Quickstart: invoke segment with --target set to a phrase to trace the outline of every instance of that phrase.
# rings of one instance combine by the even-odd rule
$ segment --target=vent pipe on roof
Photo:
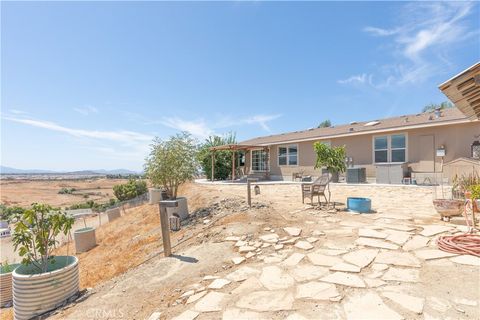
[[[434,113],[436,119],[440,118],[441,116],[441,109],[439,108],[435,108]]]

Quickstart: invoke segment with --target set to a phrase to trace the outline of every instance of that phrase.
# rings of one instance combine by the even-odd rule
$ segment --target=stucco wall
[[[441,158],[435,156],[435,150],[443,145],[446,150],[446,154],[444,158],[445,163],[460,157],[471,157],[471,144],[476,140],[480,140],[480,121],[470,123],[410,130],[401,130],[387,133],[390,134],[407,133],[407,160],[414,171],[431,171],[432,167],[437,172],[441,172]],[[279,146],[286,146],[284,145],[274,145],[270,146],[270,168],[272,177],[282,177],[286,180],[290,179],[293,172],[298,172],[303,171],[305,175],[319,176],[320,170],[313,170],[316,157],[313,150],[313,141],[294,143],[298,145],[298,166],[279,166],[277,155]],[[375,166],[373,163],[373,134],[366,135],[352,136],[328,140],[332,146],[346,146],[347,156],[352,157],[355,166],[366,167],[368,177],[375,177]],[[420,161],[422,156],[430,153],[431,150],[433,152],[432,157],[434,164],[429,164],[428,161]],[[432,141],[433,146],[428,146],[422,145],[422,141]],[[247,164],[248,166],[251,158],[247,155]],[[425,136],[431,136],[431,138],[425,138]],[[377,135],[386,135],[384,134],[374,134]]]

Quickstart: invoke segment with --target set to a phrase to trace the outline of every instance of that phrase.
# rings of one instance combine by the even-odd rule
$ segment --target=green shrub
[[[314,145],[314,149],[317,156],[315,167],[315,169],[323,167],[326,167],[329,172],[334,173],[342,173],[346,171],[346,162],[345,164],[346,151],[344,146],[332,147],[324,143],[320,142],[316,142]]]
[[[77,190],[74,188],[62,188],[59,192],[58,190],[58,194],[71,194],[75,191]]]
[[[0,219],[8,221],[9,223],[16,220],[25,210],[24,208],[17,206],[8,207],[4,204],[0,204]]]
[[[114,195],[116,196],[119,201],[124,201],[129,200],[146,193],[147,191],[147,185],[145,181],[141,180],[130,179],[127,183],[123,184],[115,185],[113,188]]]
[[[219,146],[230,144],[235,144],[236,142],[235,134],[231,133],[224,136],[210,136],[204,143],[200,145],[199,151],[197,157],[203,171],[208,179],[211,178],[212,166],[212,152],[209,148]],[[214,179],[219,180],[226,180],[232,172],[232,158],[233,152],[229,151],[215,151],[215,162]]]

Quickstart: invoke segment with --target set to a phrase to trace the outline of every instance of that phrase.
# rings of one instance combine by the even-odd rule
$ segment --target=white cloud
[[[365,84],[377,88],[382,88],[394,85],[416,84],[424,81],[433,76],[450,72],[454,65],[447,60],[449,50],[457,44],[480,34],[480,30],[474,29],[468,25],[466,18],[471,15],[474,9],[475,2],[416,2],[406,4],[400,13],[399,24],[390,28],[382,28],[371,26],[365,27],[364,31],[373,36],[382,37],[389,41],[385,47],[392,48],[392,62],[383,66],[375,73],[357,75],[337,82],[343,84]],[[373,77],[379,80],[374,82]]]
[[[354,75],[349,77],[349,78],[341,80],[336,81],[341,84],[364,84],[368,81],[368,77],[366,73],[359,75]]]
[[[24,115],[28,114],[28,112],[17,109],[9,109],[10,113],[18,115]]]
[[[131,144],[137,142],[143,142],[143,143],[151,141],[154,137],[147,135],[141,133],[123,130],[117,131],[108,131],[92,130],[76,129],[65,127],[52,122],[40,120],[11,117],[7,116],[3,119],[31,126],[64,133],[71,135],[78,138],[86,138],[107,140],[125,143],[126,144]]]
[[[88,106],[74,108],[74,112],[75,111],[85,116],[89,115],[90,114],[97,113],[99,112],[97,108],[93,107],[94,106],[86,105]]]
[[[209,128],[203,119],[195,120],[186,120],[176,117],[164,117],[162,123],[171,128],[177,129],[181,131],[185,131],[191,134],[196,137],[203,139],[208,137],[209,135],[214,134],[213,130]]]
[[[270,131],[270,128],[267,123],[278,118],[282,115],[278,114],[275,114],[273,115],[255,115],[246,119],[245,119],[241,121],[250,124],[257,124],[261,127],[266,131]]]

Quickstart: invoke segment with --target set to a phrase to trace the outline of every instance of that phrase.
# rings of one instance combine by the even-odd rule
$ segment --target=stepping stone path
[[[421,314],[423,311],[425,300],[424,298],[420,298],[411,296],[406,294],[395,292],[389,292],[387,291],[382,293],[383,296],[386,297],[391,300],[408,310],[418,314]]]
[[[419,235],[415,235],[408,241],[402,246],[403,250],[407,251],[411,251],[426,247],[428,244],[430,240],[428,237],[421,236]]]
[[[360,288],[365,288],[366,286],[364,282],[359,276],[352,274],[341,272],[335,272],[335,273],[328,275],[327,276],[320,279],[322,281],[330,283],[344,285],[344,286]]]
[[[416,269],[403,269],[391,267],[387,271],[383,276],[381,280],[390,281],[413,282],[418,282],[419,280],[419,276],[420,272]]]
[[[353,251],[343,256],[343,259],[348,262],[361,268],[363,268],[367,266],[374,260],[377,255],[379,251],[378,249],[358,249],[360,250]]]
[[[283,228],[285,232],[287,232],[290,236],[295,237],[299,236],[301,234],[302,230],[301,228],[290,227],[286,227],[284,228]]]
[[[238,308],[242,308],[249,309],[262,312],[274,311],[289,310],[293,309],[294,298],[291,292],[286,291],[282,291],[261,291],[253,292],[243,296],[237,301],[236,305]]]
[[[220,289],[224,287],[226,285],[230,284],[231,282],[230,280],[222,279],[216,279],[207,287],[210,289]]]
[[[365,228],[363,229],[359,229],[358,234],[361,237],[375,238],[382,239],[386,239],[388,236],[388,234],[381,232],[376,231],[372,229],[369,229]]]
[[[300,253],[293,253],[292,255],[281,263],[284,266],[290,267],[295,266],[305,257],[305,255]]]
[[[195,304],[195,310],[199,312],[208,312],[221,311],[222,309],[222,303],[224,299],[227,295],[223,293],[217,292],[210,292]]]
[[[305,281],[314,280],[319,278],[327,274],[328,273],[328,269],[324,267],[314,266],[315,265],[305,264],[307,265],[302,265],[298,266],[291,271],[292,276],[294,277],[297,282],[301,282]]]
[[[388,307],[382,300],[378,294],[371,292],[364,293],[362,292],[351,295],[344,304],[344,310],[348,320],[383,320],[387,319],[392,320],[400,320],[405,318]]]
[[[354,242],[358,245],[362,245],[363,246],[380,248],[387,249],[395,250],[399,248],[397,245],[384,241],[376,239],[370,238],[359,238]]]
[[[340,295],[335,286],[336,285],[326,283],[318,282],[307,282],[309,283],[298,285],[297,287],[296,298],[299,299],[304,299],[302,298],[317,300],[325,300],[329,301],[329,300],[340,296]]]
[[[264,267],[261,275],[259,279],[263,286],[270,290],[285,289],[291,287],[294,283],[294,279],[280,268],[276,266],[268,266]]]

